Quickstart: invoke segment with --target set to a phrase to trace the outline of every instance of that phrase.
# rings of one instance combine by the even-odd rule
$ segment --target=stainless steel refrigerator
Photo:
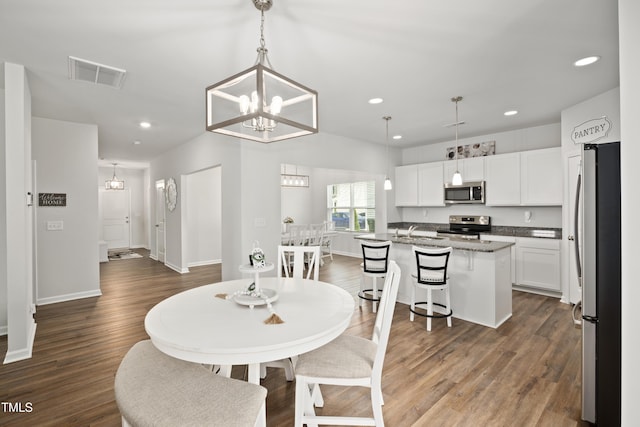
[[[582,419],[603,426],[620,426],[621,384],[621,256],[620,153],[619,143],[585,145],[583,150],[582,191],[583,224],[582,243],[582,336],[583,340],[582,365]]]

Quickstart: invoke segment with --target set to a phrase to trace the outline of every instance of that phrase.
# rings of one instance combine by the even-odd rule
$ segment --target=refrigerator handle
[[[579,173],[577,178],[576,187],[575,199],[574,214],[574,246],[576,266],[578,281],[580,287],[582,287],[582,269],[580,255],[579,227],[579,219],[581,180],[582,175]]]

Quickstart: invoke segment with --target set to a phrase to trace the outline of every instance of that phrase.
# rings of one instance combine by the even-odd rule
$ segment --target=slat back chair
[[[283,272],[286,277],[303,278],[319,280],[319,272],[320,250],[320,246],[286,246],[280,245],[278,248],[278,266],[277,264],[278,277],[282,277]],[[307,272],[306,277],[304,276],[305,258],[307,261]],[[290,268],[293,264],[293,270],[290,275]]]
[[[382,371],[397,297],[401,273],[400,269],[394,261],[390,261],[388,267],[371,340],[361,337],[344,334],[322,347],[299,356],[296,365],[295,427],[300,427],[304,424],[310,425],[372,425],[383,427],[384,423],[382,410],[383,400],[381,388]],[[322,407],[324,403],[320,388],[321,384],[344,386],[370,387],[373,412],[373,417],[317,416],[314,407]]]

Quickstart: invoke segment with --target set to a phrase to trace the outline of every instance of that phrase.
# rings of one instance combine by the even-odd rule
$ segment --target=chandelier
[[[283,165],[281,168],[281,187],[309,187],[309,175],[298,174],[298,169],[296,164],[295,169],[295,173],[288,173],[287,165]]]
[[[302,85],[274,71],[268,57],[264,36],[264,13],[272,7],[272,0],[252,0],[256,8],[261,11],[260,42],[257,58],[254,66],[206,88],[206,127],[208,131],[264,143],[269,143],[311,134],[318,132],[318,121],[317,92]]]
[[[118,180],[116,176],[116,167],[117,163],[113,163],[113,176],[110,180],[106,180],[105,182],[105,186],[107,190],[124,190],[124,181],[122,180]]]

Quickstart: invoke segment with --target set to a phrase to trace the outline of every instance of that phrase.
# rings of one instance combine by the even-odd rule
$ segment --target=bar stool
[[[411,295],[410,320],[414,322],[414,315],[416,314],[427,318],[427,331],[431,331],[431,318],[446,318],[448,327],[452,326],[451,319],[452,313],[450,297],[449,278],[447,271],[449,257],[452,251],[452,247],[440,248],[425,248],[413,246],[411,251],[414,253],[416,261],[416,273],[411,275],[415,280]],[[445,304],[436,303],[433,299],[433,291],[443,291],[445,298]],[[425,289],[427,292],[427,301],[416,302],[416,289]],[[416,311],[416,306],[426,305],[426,314],[422,311]],[[434,306],[436,306],[436,314],[434,314]],[[425,307],[417,307],[423,309]]]
[[[386,277],[389,259],[389,252],[392,242],[390,241],[385,241],[381,242],[362,242],[361,244],[363,255],[363,262],[361,265],[363,268],[363,274],[361,280],[361,286],[358,295],[360,299],[360,308],[364,300],[372,301],[372,312],[376,313],[377,307],[377,303],[380,299],[380,293],[383,291],[377,287],[377,279]],[[366,288],[365,282],[367,278],[372,278],[372,288]]]

